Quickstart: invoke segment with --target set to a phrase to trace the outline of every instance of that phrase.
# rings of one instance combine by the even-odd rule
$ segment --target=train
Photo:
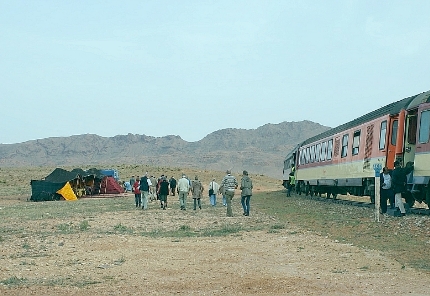
[[[396,101],[346,123],[328,130],[301,142],[285,157],[283,167],[283,180],[284,184],[288,182],[290,174],[294,175],[296,194],[319,195],[325,194],[329,198],[336,198],[340,194],[349,194],[357,196],[368,196],[373,204],[375,196],[375,177],[378,173],[374,168],[387,167],[393,170],[395,161],[399,161],[403,164],[414,164],[414,171],[407,176],[407,191],[402,195],[411,208],[415,202],[424,203],[429,207],[430,201],[430,90],[419,94]]]

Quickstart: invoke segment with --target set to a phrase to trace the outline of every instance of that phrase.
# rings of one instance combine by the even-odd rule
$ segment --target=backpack
[[[149,191],[149,186],[147,180],[146,176],[145,178],[144,176],[141,180],[139,189],[141,190],[139,191]]]

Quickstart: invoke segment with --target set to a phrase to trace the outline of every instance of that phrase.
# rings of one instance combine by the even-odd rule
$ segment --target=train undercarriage
[[[302,194],[312,196],[319,196],[326,195],[326,197],[336,199],[338,195],[346,195],[348,194],[356,196],[368,196],[371,203],[375,203],[375,191],[374,178],[364,178],[362,182],[361,186],[338,186],[337,184],[327,185],[319,184],[319,182],[305,181],[297,181],[295,187],[296,194],[300,195]],[[423,186],[415,186],[413,190],[409,190],[402,194],[403,197],[408,205],[412,207],[416,201],[420,203],[425,202],[428,206],[430,203],[430,185]]]

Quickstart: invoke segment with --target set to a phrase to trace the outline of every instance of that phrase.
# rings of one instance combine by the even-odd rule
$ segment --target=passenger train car
[[[415,201],[424,202],[430,205],[430,91],[428,91],[390,104],[306,140],[295,147],[286,157],[284,161],[284,181],[288,180],[289,173],[293,171],[295,176],[297,193],[314,194],[325,194],[329,197],[347,193],[358,196],[369,196],[374,201],[375,177],[374,164],[379,164],[393,170],[394,160],[400,160],[403,164],[414,163],[414,171],[408,177],[408,193],[404,196],[407,202],[412,206]]]

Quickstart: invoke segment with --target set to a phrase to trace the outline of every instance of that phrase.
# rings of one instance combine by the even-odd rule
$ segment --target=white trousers
[[[405,213],[404,203],[403,205],[402,197],[401,193],[396,193],[395,196],[395,206],[399,208],[401,213],[405,214],[403,213]]]

